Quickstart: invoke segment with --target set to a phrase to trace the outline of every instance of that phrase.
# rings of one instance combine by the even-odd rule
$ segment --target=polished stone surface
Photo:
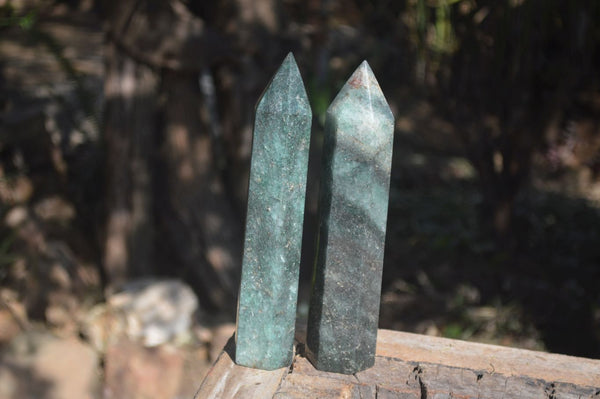
[[[236,364],[268,370],[289,366],[292,361],[301,246],[311,125],[312,115],[302,79],[294,58],[290,52],[266,89],[257,105],[254,130],[241,284],[238,302],[236,337]]]
[[[327,111],[326,120],[319,208],[319,234],[307,333],[308,356],[318,370],[350,374],[372,367],[374,361],[378,321],[391,166],[393,141],[394,121],[391,111],[369,65],[365,61],[356,70],[339,93]]]

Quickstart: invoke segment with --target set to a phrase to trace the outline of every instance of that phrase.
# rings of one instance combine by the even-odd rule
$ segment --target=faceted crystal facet
[[[394,120],[390,109],[367,61],[360,65],[341,90],[327,111],[326,120],[319,208],[319,234],[307,333],[308,356],[318,370],[350,374],[369,368],[374,364],[380,297],[393,142]]]
[[[289,366],[292,361],[299,268],[312,114],[300,73],[291,52],[286,58],[264,92],[257,105],[254,128],[241,284],[239,292],[236,337],[236,364],[268,370]]]

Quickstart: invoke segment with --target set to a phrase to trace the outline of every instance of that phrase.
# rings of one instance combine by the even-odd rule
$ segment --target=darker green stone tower
[[[327,111],[322,165],[319,210],[319,234],[308,325],[307,345],[310,359],[318,370],[350,374],[369,368],[374,364],[378,322],[393,143],[394,120],[390,109],[367,61],[360,65],[341,90]]]

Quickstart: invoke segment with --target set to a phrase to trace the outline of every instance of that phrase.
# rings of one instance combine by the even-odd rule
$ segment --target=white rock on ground
[[[112,296],[108,300],[109,307],[122,313],[126,319],[126,334],[132,340],[143,342],[145,346],[153,347],[170,341],[189,332],[193,320],[193,316],[198,307],[198,301],[192,289],[184,283],[178,280],[155,280],[145,279],[133,281],[125,285],[122,291]]]

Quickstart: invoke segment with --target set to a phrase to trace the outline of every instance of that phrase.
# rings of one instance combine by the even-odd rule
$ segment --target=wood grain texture
[[[379,330],[377,350],[377,356],[394,358],[414,362],[424,362],[475,370],[481,370],[488,373],[501,374],[509,376],[521,375],[536,379],[558,382],[565,382],[578,385],[600,386],[600,360],[595,360],[534,351],[427,336],[388,330]]]
[[[232,359],[234,358],[234,342],[232,336],[225,348],[207,374],[195,396],[196,399],[236,399],[259,398],[271,398],[275,396],[284,377],[289,372],[288,368],[283,368],[271,371],[259,370],[236,365]]]
[[[347,375],[317,371],[303,355],[304,347],[302,333],[298,334],[297,353],[291,367],[270,372],[245,368],[234,364],[230,355],[232,348],[226,348],[203,382],[195,399],[264,398],[327,398],[396,399],[495,398],[600,399],[600,360],[596,360],[439,338],[386,330],[378,330],[377,353],[374,367],[352,375]]]

